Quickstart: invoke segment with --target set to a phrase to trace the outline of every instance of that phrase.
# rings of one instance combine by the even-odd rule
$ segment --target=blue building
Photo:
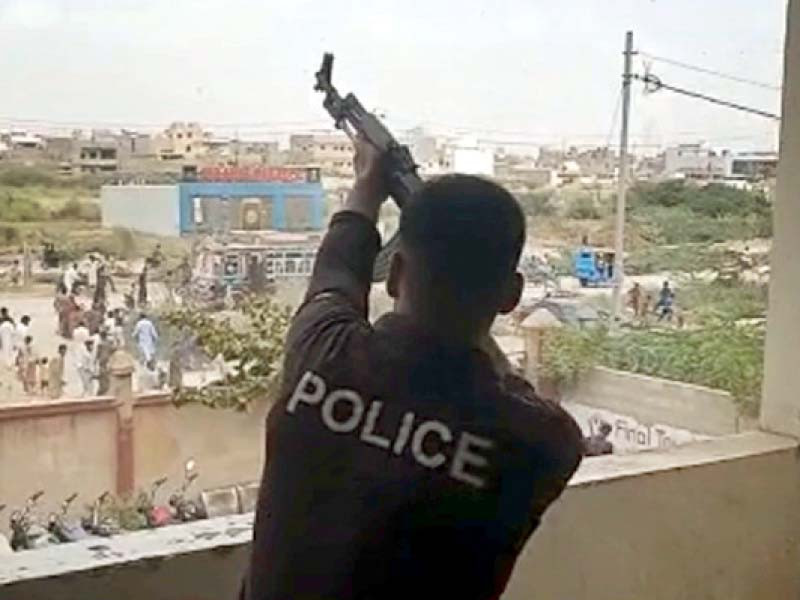
[[[317,169],[259,168],[222,167],[203,170],[194,178],[170,185],[125,185],[103,186],[101,193],[102,222],[104,226],[126,228],[153,234],[173,236],[197,234],[226,233],[240,231],[320,231],[325,224],[325,197]]]

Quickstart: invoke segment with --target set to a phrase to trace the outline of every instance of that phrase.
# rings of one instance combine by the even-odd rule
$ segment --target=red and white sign
[[[273,167],[263,166],[214,166],[201,168],[198,173],[198,180],[210,182],[240,182],[245,181],[297,183],[313,181],[318,181],[318,176],[315,180],[309,169],[303,168]]]

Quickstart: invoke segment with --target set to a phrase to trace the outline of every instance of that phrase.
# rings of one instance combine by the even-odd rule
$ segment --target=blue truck
[[[596,286],[607,286],[612,284],[614,273],[614,264],[615,254],[613,250],[605,248],[595,248],[588,246],[582,246],[575,252],[573,264],[573,274],[579,280],[581,287]]]

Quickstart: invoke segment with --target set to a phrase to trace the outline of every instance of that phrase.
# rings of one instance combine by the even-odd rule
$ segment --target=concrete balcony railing
[[[520,557],[504,598],[519,600],[531,598],[613,600],[714,598],[728,600],[797,598],[800,593],[800,576],[797,569],[800,537],[800,468],[797,443],[791,439],[753,431],[669,450],[586,460],[562,497],[545,516],[542,526]],[[0,561],[0,589],[3,600],[50,600],[54,598],[180,600],[213,600],[235,598],[249,549],[252,514],[210,520],[15,554]]]

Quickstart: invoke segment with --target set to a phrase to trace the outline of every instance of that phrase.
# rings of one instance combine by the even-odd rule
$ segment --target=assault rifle
[[[401,210],[417,189],[423,184],[417,172],[417,167],[407,146],[399,144],[392,134],[374,114],[366,110],[356,96],[349,93],[343,98],[331,82],[334,55],[325,52],[320,70],[316,73],[316,83],[314,89],[325,94],[323,106],[332,117],[337,128],[343,130],[352,141],[358,135],[374,146],[384,157],[384,164],[390,195]],[[384,246],[377,256],[373,273],[373,281],[382,281],[387,277],[390,259],[398,244],[397,233]]]

